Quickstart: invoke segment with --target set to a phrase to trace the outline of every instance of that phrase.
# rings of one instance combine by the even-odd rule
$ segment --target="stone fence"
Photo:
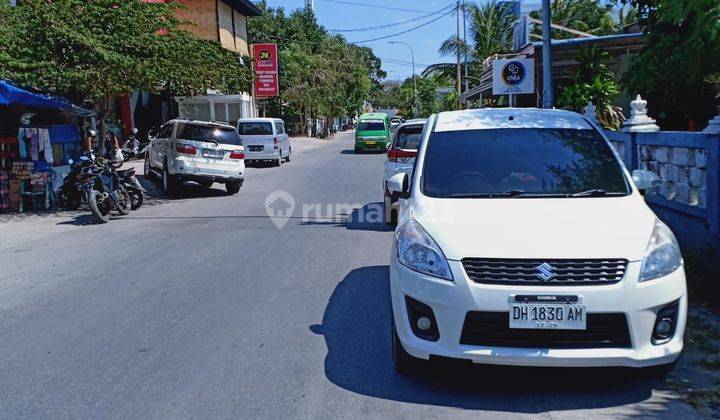
[[[716,125],[720,120],[715,118],[704,132],[683,132],[661,131],[644,113],[645,103],[639,98],[632,102],[632,116],[624,125],[622,131],[606,131],[606,135],[624,161],[629,170],[642,169],[649,170],[659,175],[663,182],[657,194],[647,194],[646,200],[660,218],[672,228],[684,250],[702,250],[709,247],[716,252],[720,251],[720,125]],[[633,120],[641,125],[633,125]]]

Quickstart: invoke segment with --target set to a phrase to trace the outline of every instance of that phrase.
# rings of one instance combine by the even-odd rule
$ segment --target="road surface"
[[[659,383],[639,378],[627,371],[508,369],[439,365],[423,374],[403,378],[393,371],[390,356],[388,274],[392,232],[372,217],[361,218],[356,208],[371,210],[381,199],[383,154],[353,154],[352,135],[344,132],[331,141],[295,140],[293,161],[278,168],[251,168],[239,195],[228,196],[218,183],[210,192],[192,188],[178,199],[159,198],[132,214],[103,225],[92,224],[87,212],[21,217],[0,223],[0,405],[3,418],[149,418],[460,418],[534,416],[553,417],[698,416]],[[266,212],[265,197],[276,191],[287,191],[296,203],[291,217],[280,230]],[[289,211],[291,206],[275,202],[271,206],[273,212]]]

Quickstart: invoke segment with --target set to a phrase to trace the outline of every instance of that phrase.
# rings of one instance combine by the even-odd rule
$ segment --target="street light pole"
[[[550,0],[542,0],[542,31],[543,41],[542,56],[543,78],[542,104],[544,108],[553,108],[553,87],[551,53],[551,21]]]
[[[413,49],[411,45],[405,42],[401,41],[389,41],[390,44],[401,44],[405,45],[410,49],[411,55],[412,69],[412,73],[414,92],[414,102],[415,104],[413,112],[413,117],[418,119],[419,109],[419,103],[417,86],[416,81],[415,63],[414,58],[414,53]]]

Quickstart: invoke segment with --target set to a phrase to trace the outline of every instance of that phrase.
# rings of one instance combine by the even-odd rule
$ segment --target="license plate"
[[[364,143],[367,145],[374,145],[377,143],[374,141],[368,141]]]
[[[263,150],[263,146],[249,146],[249,151],[256,152],[264,151]]]
[[[204,149],[203,148],[202,155],[204,157],[211,158],[215,158],[222,159],[224,156],[225,152],[224,150]]]
[[[513,329],[547,329],[570,330],[586,330],[587,315],[585,307],[579,297],[575,296],[511,296],[509,300],[509,327]]]

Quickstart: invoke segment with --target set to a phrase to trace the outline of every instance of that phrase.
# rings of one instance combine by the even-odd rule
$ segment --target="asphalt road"
[[[227,196],[220,184],[208,192],[192,187],[180,199],[159,198],[132,214],[103,225],[91,224],[86,212],[22,218],[0,224],[0,418],[375,418],[544,416],[549,417],[697,416],[694,410],[678,401],[662,385],[625,371],[512,369],[440,365],[408,378],[394,373],[390,358],[388,270],[392,234],[381,221],[363,220],[349,207],[370,209],[381,200],[383,154],[354,155],[350,133],[331,141],[295,140],[293,161],[278,168],[250,168],[239,195]],[[264,210],[267,195],[279,189],[292,194],[295,210],[285,226],[279,230]],[[304,219],[308,206],[319,210]]]

